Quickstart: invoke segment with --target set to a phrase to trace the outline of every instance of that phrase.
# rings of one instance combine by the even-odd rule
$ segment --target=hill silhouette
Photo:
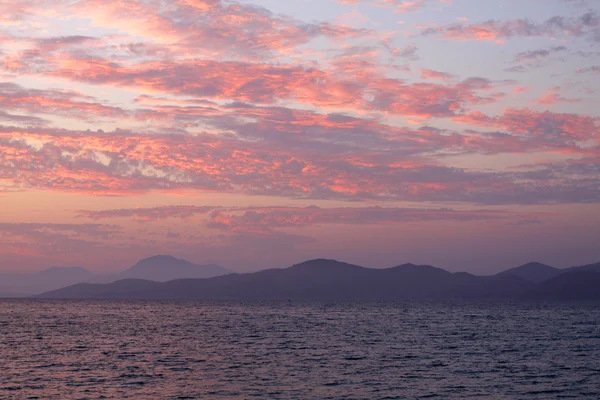
[[[600,300],[600,273],[593,270],[573,270],[575,271],[564,273],[559,276],[543,282],[525,296],[530,299],[543,300],[563,301]]]
[[[120,274],[121,278],[151,280],[159,282],[163,282],[177,279],[194,278],[208,278],[228,274],[232,272],[220,266],[212,264],[208,265],[199,265],[167,255],[158,255],[141,260]]]
[[[600,262],[599,262],[597,263],[596,263],[568,268],[565,272],[589,271],[591,271],[600,272]]]
[[[95,274],[83,267],[62,267],[54,266],[38,272],[17,274],[0,274],[0,297],[24,297],[58,289],[80,283],[111,283],[123,279],[138,279],[162,282],[178,279],[193,278],[207,278],[227,274],[231,272],[220,266],[212,264],[208,265],[198,265],[167,255],[151,257],[141,260],[131,267],[120,273],[102,274]]]
[[[532,262],[504,271],[496,275],[499,277],[514,276],[536,284],[538,284],[542,282],[555,277],[563,273],[565,271],[537,262]]]
[[[148,280],[134,279],[124,279],[108,284],[83,283],[77,284],[36,296],[42,298],[62,298],[66,299],[102,298],[128,298],[128,294],[134,293],[140,291],[153,289],[160,285],[160,283]]]
[[[39,297],[50,298],[76,298],[171,299],[223,300],[304,300],[341,301],[378,300],[382,301],[405,300],[486,299],[509,299],[525,294],[534,285],[517,277],[482,277],[461,273],[453,273],[427,265],[406,264],[386,269],[371,269],[332,260],[318,259],[298,264],[286,269],[271,269],[248,274],[232,274],[206,279],[185,279],[153,284],[143,281],[121,281],[106,285],[94,284],[77,285],[44,294]]]

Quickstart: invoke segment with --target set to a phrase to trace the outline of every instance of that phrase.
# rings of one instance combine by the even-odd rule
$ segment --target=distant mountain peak
[[[326,263],[339,264],[340,264],[344,263],[334,259],[318,258],[317,259],[313,259],[305,261],[294,265],[310,265]]]
[[[144,259],[141,260],[144,261],[142,260],[160,259],[177,259],[177,258],[171,255],[163,254],[158,254],[160,255],[156,255],[148,257]]]
[[[156,255],[141,260],[121,274],[121,278],[132,278],[143,279],[162,282],[172,280],[188,278],[205,278],[228,274],[231,272],[220,266],[212,264],[208,265],[198,265],[190,262],[184,259],[180,259],[170,255]]]
[[[447,300],[463,299],[502,300],[526,298],[548,300],[600,300],[600,273],[594,271],[600,268],[599,263],[563,271],[534,261],[493,276],[477,276],[465,272],[453,273],[431,266],[408,263],[385,269],[371,269],[330,259],[314,259],[283,269],[273,269],[247,274],[232,274],[223,268],[215,265],[197,265],[169,256],[155,256],[147,259],[148,267],[133,267],[121,274],[120,278],[130,278],[106,284],[80,283],[40,295],[47,298],[97,298],[231,300],[311,300],[325,301],[366,300]],[[46,282],[53,278],[52,273],[38,278]],[[541,284],[533,281],[540,280]]]
[[[535,262],[531,262],[524,264],[516,268],[546,268],[557,269],[553,267],[543,263],[537,262],[533,261]]]
[[[392,268],[403,269],[424,269],[437,270],[441,270],[443,269],[435,267],[428,265],[421,265],[410,263],[405,263]]]
[[[530,262],[525,264],[524,264],[515,268],[510,269],[503,272],[507,272],[521,270],[541,270],[554,271],[558,271],[558,269],[548,265],[538,262]]]
[[[334,259],[329,259],[322,258],[310,260],[294,265],[290,268],[319,268],[340,267],[358,267],[358,266],[339,261]]]
[[[148,257],[141,260],[136,263],[139,264],[148,263],[161,262],[172,262],[189,263],[188,261],[181,259],[175,257],[170,255],[156,255],[154,256]]]
[[[263,300],[286,301],[295,300],[304,301],[415,300],[464,299],[512,299],[517,298],[532,288],[533,284],[516,278],[502,279],[456,275],[442,269],[424,265],[406,264],[402,267],[386,269],[372,269],[328,259],[314,259],[283,269],[273,269],[247,274],[232,274],[211,279],[179,279],[155,284],[142,281],[120,281],[107,285],[78,285],[42,295],[42,297],[67,298],[93,297],[102,298],[192,299],[205,300]]]
[[[530,262],[520,266],[504,271],[496,275],[501,277],[514,276],[535,283],[539,283],[557,276],[561,274],[561,270],[545,264],[537,262]]]
[[[451,273],[443,269],[435,267],[428,265],[419,265],[411,263],[405,263],[391,268],[391,270],[400,271],[405,273],[420,274],[432,274],[451,275]]]
[[[596,263],[579,266],[574,267],[567,269],[570,271],[595,271],[600,272],[600,261]]]

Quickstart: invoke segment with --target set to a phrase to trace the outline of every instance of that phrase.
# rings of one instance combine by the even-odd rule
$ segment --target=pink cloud
[[[292,151],[272,141],[252,142],[216,139],[207,137],[141,135],[124,132],[103,133],[31,132],[12,130],[0,134],[0,149],[4,155],[0,167],[3,177],[15,187],[43,189],[94,194],[133,195],[153,190],[172,191],[191,189],[228,193],[294,198],[355,200],[362,199],[425,201],[454,201],[475,203],[549,201],[560,193],[559,201],[587,201],[600,193],[588,192],[582,198],[580,188],[588,183],[581,180],[569,180],[567,175],[559,177],[549,176],[533,187],[522,181],[522,173],[475,172],[438,165],[416,155],[428,149],[442,149],[442,143],[451,143],[464,151],[518,151],[524,148],[511,148],[521,142],[517,137],[504,143],[492,137],[475,140],[429,133],[431,147],[416,144],[429,136],[425,130],[416,139],[413,155],[373,150],[362,154],[346,155],[327,151],[336,147],[321,145],[318,150],[305,144]],[[548,116],[556,119],[554,128],[563,131],[558,136],[547,128],[548,121],[534,119],[525,124],[517,116],[519,111],[512,111],[500,122],[531,138],[521,144],[528,147],[567,149],[573,148],[569,138],[574,121],[560,116]],[[559,139],[567,142],[561,148]]]
[[[12,83],[0,82],[0,104],[3,108],[8,109],[50,115],[59,115],[77,119],[82,119],[91,120],[95,118],[104,117],[117,118],[126,116],[127,112],[121,108],[108,106],[98,103],[94,99],[77,92],[65,90],[38,90],[26,89],[18,85]]]
[[[538,112],[528,109],[507,108],[502,115],[491,117],[479,112],[473,112],[452,118],[454,121],[485,127],[495,127],[504,129],[516,136],[538,138],[550,143],[561,144],[571,143],[575,141],[599,140],[600,136],[600,118],[576,114],[544,112]]]
[[[504,39],[515,37],[550,37],[567,35],[579,37],[588,36],[594,39],[595,32],[600,26],[600,20],[595,13],[591,11],[576,18],[567,18],[560,16],[553,17],[543,22],[534,22],[528,19],[517,19],[502,21],[492,19],[481,23],[472,24],[464,22],[425,28],[421,30],[423,35],[439,35],[447,39],[470,40],[485,40],[500,41]]]
[[[233,2],[225,2],[217,0],[181,0],[172,2],[169,7],[163,7],[160,1],[147,1],[107,2],[99,0],[83,0],[74,5],[74,11],[84,18],[89,18],[99,26],[113,28],[130,35],[152,40],[156,42],[173,46],[180,52],[217,52],[230,57],[237,57],[261,58],[282,52],[285,53],[318,37],[325,37],[334,39],[358,37],[367,34],[368,30],[351,28],[343,25],[326,23],[304,23],[289,17],[280,17],[261,7]]]
[[[553,105],[561,103],[578,103],[582,101],[581,99],[571,99],[563,97],[557,93],[548,93],[533,101],[540,105]]]
[[[437,71],[426,69],[421,69],[421,78],[427,80],[431,79],[434,80],[448,81],[453,79],[455,77],[451,74]]]

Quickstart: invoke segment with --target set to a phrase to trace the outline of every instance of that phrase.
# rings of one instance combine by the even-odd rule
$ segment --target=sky
[[[218,263],[238,273],[288,265],[312,258],[329,258],[379,268],[410,262],[484,274],[535,261],[563,267],[600,261],[600,3],[596,0],[242,0],[16,0],[0,2],[0,272],[32,272],[52,266],[83,266],[97,273],[118,271],[145,257],[165,253],[197,263]]]

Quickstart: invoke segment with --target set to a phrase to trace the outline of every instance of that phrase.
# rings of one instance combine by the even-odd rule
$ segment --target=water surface
[[[0,398],[81,399],[112,398],[205,398],[244,399],[248,398],[295,399],[493,398],[498,399],[600,398],[600,306],[591,304],[437,303],[360,304],[183,302],[0,300]]]

